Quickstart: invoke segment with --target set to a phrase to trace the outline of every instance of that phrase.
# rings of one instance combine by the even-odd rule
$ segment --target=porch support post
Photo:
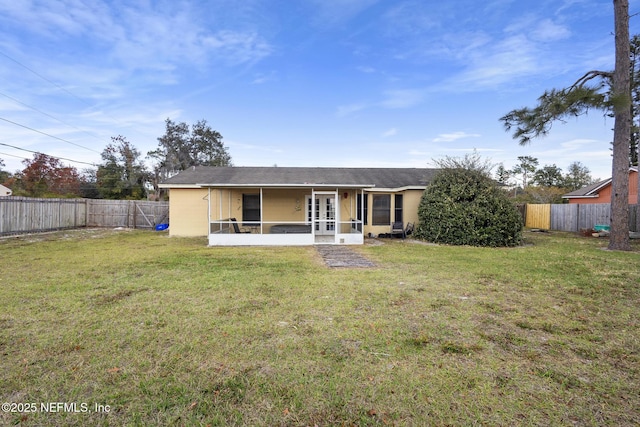
[[[263,234],[263,187],[260,187],[260,234]]]
[[[311,226],[312,236],[315,243],[316,225],[316,203],[315,201],[316,197],[315,190],[316,189],[312,188],[311,199]]]
[[[222,189],[218,189],[218,204],[219,216],[218,220],[220,221],[224,218],[223,213],[223,205],[222,200],[223,194]],[[223,226],[222,222],[219,222],[219,226],[221,230]]]
[[[361,211],[360,217],[361,219],[361,225],[360,223],[361,231],[364,238],[364,229],[365,219],[364,215],[365,209],[364,210],[365,202],[365,195],[364,188],[362,188],[361,191],[361,207],[360,205]]]
[[[342,221],[340,204],[341,206],[340,191],[337,187],[333,196],[334,200],[335,209],[334,218],[334,243],[337,244],[338,242],[338,235],[341,231],[341,221]]]

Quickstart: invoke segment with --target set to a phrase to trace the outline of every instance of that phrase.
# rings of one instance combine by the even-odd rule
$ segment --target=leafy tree
[[[81,172],[80,195],[84,198],[97,199],[101,198],[101,195],[97,185],[97,169],[85,169]]]
[[[514,175],[518,175],[522,176],[523,188],[527,188],[529,179],[535,172],[539,163],[538,159],[530,156],[519,156],[518,159],[520,163],[516,165],[512,168],[512,172]]]
[[[631,44],[629,34],[629,0],[614,0],[615,64],[614,71],[589,71],[568,88],[548,90],[538,100],[538,105],[533,108],[524,108],[513,110],[501,118],[507,131],[515,129],[512,136],[525,146],[534,138],[547,134],[554,122],[563,120],[568,117],[575,117],[585,114],[591,109],[599,109],[613,115],[615,120],[614,129],[612,175],[611,230],[609,249],[630,250],[628,219],[629,214],[628,201],[628,174],[630,146],[629,139],[633,136],[631,123],[634,107],[632,102],[631,75],[635,74],[631,62]]]
[[[509,200],[507,194],[498,187],[493,179],[482,171],[459,168],[446,168],[440,170],[423,195],[418,209],[419,223],[415,233],[416,237],[438,243],[480,246],[515,246],[521,242],[522,219],[514,204]]]
[[[568,192],[564,188],[553,186],[529,186],[523,194],[518,197],[518,202],[545,204],[553,203],[558,204],[563,203],[562,195]]]
[[[165,134],[158,139],[159,143],[158,149],[148,153],[148,157],[156,161],[151,179],[155,190],[159,192],[158,184],[164,179],[178,172],[193,166],[231,166],[231,157],[222,141],[222,135],[210,127],[204,119],[193,124],[190,129],[185,122],[175,123],[167,117]]]
[[[6,167],[5,166],[4,160],[0,159],[0,184],[5,183],[7,182],[10,177],[10,173],[2,170],[2,167]]]
[[[98,168],[96,172],[96,185],[101,197],[108,199],[143,199],[146,195],[146,191],[145,184],[147,180],[147,173],[145,168],[140,159],[140,152],[123,136],[112,137],[112,143],[108,144],[101,154],[103,162]]]
[[[511,171],[507,170],[502,163],[500,164],[499,164],[496,170],[496,180],[499,184],[504,185],[508,185],[509,181],[511,177]]]
[[[591,175],[590,170],[580,162],[577,161],[570,164],[568,168],[568,172],[566,173],[563,180],[564,182],[564,186],[569,192],[576,190],[593,183],[593,179]]]
[[[75,168],[62,165],[59,159],[42,153],[35,153],[32,159],[27,159],[23,161],[25,168],[16,175],[15,193],[33,197],[43,197],[60,196],[71,197],[80,195],[80,176]]]
[[[542,168],[535,171],[532,181],[535,185],[539,186],[548,187],[556,187],[560,188],[564,186],[564,178],[561,169],[554,164],[552,165],[546,165]]]
[[[484,158],[474,149],[473,153],[468,153],[461,157],[445,156],[440,159],[433,160],[437,167],[443,169],[461,169],[478,171],[484,175],[489,177],[494,166],[490,159]]]

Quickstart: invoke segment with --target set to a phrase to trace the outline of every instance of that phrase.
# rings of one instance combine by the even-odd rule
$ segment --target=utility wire
[[[42,75],[25,65],[1,51],[0,50],[0,55],[5,57],[31,72],[32,73],[42,79],[75,98],[87,105],[90,105],[86,101],[80,98],[71,92],[60,85],[48,79]]]
[[[69,162],[84,164],[92,166],[99,166],[97,164],[82,161],[78,161],[76,160],[58,156],[48,155],[48,154],[37,151],[26,149],[12,145],[4,143],[0,143],[1,146],[4,146],[12,148],[19,150],[28,152],[36,154],[44,154],[50,157],[56,158],[62,160],[71,161]],[[13,157],[17,157],[19,156],[15,156]]]
[[[78,100],[89,107],[94,108],[95,106],[90,104],[85,100],[79,97],[62,86],[55,82],[49,79],[15,59],[11,57],[4,52],[0,51],[0,55],[12,61],[45,81],[59,89],[65,92],[74,98]],[[109,117],[116,123],[121,126],[123,125],[116,119],[112,116],[105,114],[105,116]]]
[[[1,95],[19,104],[35,111],[55,120],[65,125],[87,134],[104,143],[101,138],[96,135],[79,128],[75,126],[65,122],[37,108],[24,103],[17,99],[11,96],[4,93],[0,92],[0,96]],[[93,149],[87,148],[89,150],[94,151]]]
[[[10,120],[5,118],[0,117],[0,120],[10,123],[41,134],[58,140],[78,147],[98,153],[101,153],[91,148],[89,148],[81,145],[64,139],[44,132],[35,129]]]
[[[19,156],[12,154],[1,152],[0,151],[0,155],[13,157],[21,159],[28,159],[28,157],[20,156]]]

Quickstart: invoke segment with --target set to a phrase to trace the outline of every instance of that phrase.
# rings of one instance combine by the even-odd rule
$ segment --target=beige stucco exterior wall
[[[211,221],[235,218],[242,223],[242,194],[260,194],[260,188],[226,189],[218,189],[212,188],[210,194],[208,189],[195,189],[173,188],[170,191],[170,214],[171,222],[169,230],[171,236],[207,236],[209,228],[207,217],[209,211]],[[263,189],[263,221],[277,223],[286,221],[301,222],[306,221],[306,196],[311,196],[311,189]],[[369,205],[367,224],[364,228],[365,236],[369,233],[376,235],[389,232],[391,224],[382,226],[372,226],[372,194],[391,194],[391,219],[392,221],[395,204],[394,194],[403,194],[403,217],[405,226],[410,222],[417,224],[418,220],[417,210],[423,190],[407,190],[400,193],[388,192],[365,193]],[[356,197],[360,190],[338,189],[338,201],[340,208],[340,221],[347,221],[357,218],[357,208]],[[270,225],[265,224],[264,232],[268,233]],[[207,208],[209,196],[211,200],[211,209]]]
[[[265,189],[263,192],[263,221],[268,222],[290,221],[303,222],[306,220],[305,215],[305,210],[306,196],[312,193],[308,190],[289,190]]]
[[[207,197],[208,193],[208,189],[192,189],[170,188],[169,199],[170,223],[169,232],[170,236],[181,236],[185,237],[192,236],[204,236],[208,235],[208,224],[207,220],[208,202]]]
[[[424,190],[406,190],[399,192],[376,192],[364,193],[369,196],[368,203],[369,208],[368,213],[367,224],[364,229],[365,237],[369,232],[373,235],[378,235],[384,233],[389,233],[391,228],[391,224],[385,225],[373,225],[372,216],[373,218],[373,195],[378,195],[387,194],[391,195],[391,212],[390,219],[392,223],[394,219],[395,201],[395,194],[403,194],[403,221],[405,228],[408,222],[412,222],[415,226],[418,222],[418,207]]]
[[[403,208],[404,212],[403,213],[405,225],[410,222],[417,226],[418,220],[418,209],[424,190],[408,190],[403,193],[404,195],[403,202],[404,206]]]
[[[341,221],[348,221],[357,218],[357,194],[360,194],[360,190],[343,190],[339,192],[338,197],[341,215]]]

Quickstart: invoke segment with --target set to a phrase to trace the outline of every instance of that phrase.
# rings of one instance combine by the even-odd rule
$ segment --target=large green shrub
[[[433,242],[458,245],[489,246],[493,247],[518,245],[521,241],[522,219],[515,206],[491,178],[481,171],[461,168],[445,168],[440,171],[423,194],[418,210],[419,222],[415,235],[419,238]]]

